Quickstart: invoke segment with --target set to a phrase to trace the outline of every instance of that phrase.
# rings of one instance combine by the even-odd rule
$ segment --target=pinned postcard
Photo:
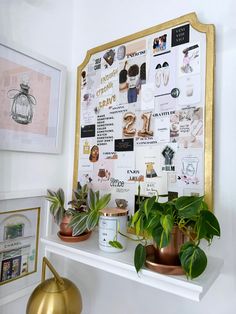
[[[80,154],[80,158],[85,159],[87,159],[88,160],[91,153],[91,150],[92,148],[95,144],[95,138],[91,137],[92,138],[85,138],[81,139],[81,141],[79,147]]]
[[[203,147],[203,110],[202,106],[197,108],[193,108],[180,110],[179,113],[179,137],[178,141],[180,149],[181,148],[199,148]]]
[[[201,85],[201,79],[200,74],[195,74],[197,75],[190,75],[184,76],[179,78],[178,83],[178,87],[180,91],[180,94],[177,100],[178,102],[179,107],[185,107],[193,105],[199,103],[201,100],[201,90],[202,92]]]
[[[162,175],[155,180],[147,180],[144,182],[142,182],[136,183],[136,194],[138,194],[138,188],[140,184],[140,193],[142,196],[146,196],[150,197],[159,195],[163,195],[167,194],[168,190],[167,185],[167,173],[162,173]]]
[[[136,181],[134,180],[130,180],[132,176],[133,172],[133,171],[135,168],[135,154],[132,150],[132,152],[116,152],[118,158],[117,159],[114,164],[114,175],[115,177],[125,181],[125,182]]]
[[[163,172],[175,172],[176,170],[176,162],[177,148],[177,144],[169,143],[168,144],[160,146],[161,152],[161,157],[162,155],[161,162],[161,168]]]
[[[195,74],[200,73],[200,44],[198,43],[189,43],[186,45],[180,46],[179,49],[178,59],[179,65],[179,76],[181,76],[191,74]]]
[[[161,154],[160,147],[157,146],[153,147],[145,147],[138,146],[136,149],[136,167],[140,172],[140,173],[145,179],[150,178],[156,178],[161,176]]]
[[[173,90],[176,86],[176,52],[174,51],[169,51],[168,53],[159,55],[155,57],[152,58],[151,61],[149,72],[149,80],[154,83],[155,88],[154,91],[154,96],[158,96],[167,94],[171,94],[172,88]]]
[[[172,111],[176,109],[176,102],[177,102],[175,98],[174,98],[169,94],[165,95],[155,96],[154,98],[155,108],[155,112],[161,112]]]
[[[139,56],[141,57],[132,58],[120,63],[119,68],[119,89],[120,93],[119,96],[120,104],[126,104],[135,103],[140,101],[140,96],[143,84],[147,83],[146,82],[146,60],[145,56]]]
[[[204,180],[203,175],[203,170],[204,164],[203,166],[204,155],[202,150],[200,149],[189,149],[188,151],[184,149],[181,149],[178,154],[177,159],[177,178],[179,186],[185,187],[190,187],[194,186],[197,188],[203,188],[203,184]]]
[[[150,110],[154,109],[154,83],[150,83],[142,86],[141,101],[141,110]]]
[[[94,164],[93,174],[92,181],[92,187],[96,190],[109,190],[110,188],[110,180],[113,176],[113,173],[114,161],[110,159],[103,159],[105,160],[100,160],[100,161]]]

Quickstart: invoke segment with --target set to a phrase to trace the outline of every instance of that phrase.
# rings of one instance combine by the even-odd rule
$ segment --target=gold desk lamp
[[[73,282],[65,278],[60,277],[54,268],[51,264],[46,257],[43,257],[42,272],[42,278],[41,283],[35,289],[31,295],[28,301],[27,307],[26,314],[80,314],[82,310],[82,301],[80,292]],[[46,268],[46,264],[55,277],[50,279],[45,280]]]

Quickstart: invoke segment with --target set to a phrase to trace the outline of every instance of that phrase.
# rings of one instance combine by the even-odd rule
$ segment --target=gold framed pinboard
[[[82,184],[89,183],[92,188],[103,193],[112,192],[111,206],[115,206],[117,199],[125,199],[128,203],[129,213],[133,214],[135,210],[135,200],[140,186],[142,196],[151,196],[158,194],[168,194],[169,199],[184,195],[204,195],[209,208],[213,208],[213,102],[214,80],[214,25],[200,23],[194,12],[181,17],[89,50],[84,61],[78,68],[76,128],[73,185],[75,189],[78,182]]]

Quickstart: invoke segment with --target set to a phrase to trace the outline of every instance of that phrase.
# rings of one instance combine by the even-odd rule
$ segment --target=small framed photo
[[[0,285],[6,284],[12,281],[31,274],[37,271],[38,249],[40,214],[40,208],[30,208],[28,209],[24,209],[0,212]]]
[[[65,67],[55,62],[31,52],[25,50],[11,43],[7,43],[0,40],[0,150],[6,150],[36,152],[45,153],[61,153],[61,148],[64,112],[65,90],[65,81],[66,71]]]

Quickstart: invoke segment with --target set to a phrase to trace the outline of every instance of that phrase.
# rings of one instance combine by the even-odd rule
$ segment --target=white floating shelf
[[[44,243],[46,252],[54,253],[84,264],[91,266],[134,281],[189,299],[196,301],[200,301],[207,291],[211,286],[218,276],[223,263],[221,259],[212,257],[208,257],[208,264],[207,268],[203,274],[194,280],[189,280],[184,276],[173,276],[160,274],[143,268],[138,276],[133,263],[133,256],[136,243],[132,241],[128,241],[128,245],[126,251],[115,253],[107,253],[100,250],[98,246],[98,232],[93,232],[91,237],[86,241],[75,243],[69,243],[61,241],[56,235],[49,236],[40,240]]]

